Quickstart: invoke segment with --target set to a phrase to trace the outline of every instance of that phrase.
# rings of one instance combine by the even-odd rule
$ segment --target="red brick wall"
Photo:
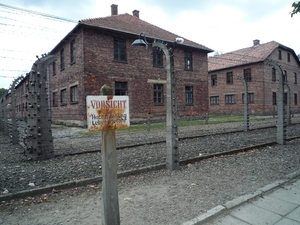
[[[249,104],[249,113],[254,115],[261,114],[271,114],[274,110],[277,114],[277,105],[273,106],[272,96],[272,92],[278,92],[278,78],[279,74],[276,72],[277,81],[272,81],[272,67],[268,63],[268,60],[262,62],[244,66],[216,71],[209,71],[208,85],[209,91],[209,96],[219,96],[219,105],[209,105],[209,111],[213,114],[243,114],[244,106],[242,103],[242,94],[244,91],[244,86],[241,80],[237,80],[237,76],[243,76],[243,70],[247,68],[251,68],[252,81],[248,83],[248,93],[254,93],[254,103]],[[270,56],[269,59],[275,60],[282,69],[287,71],[288,77],[288,83],[291,89],[291,110],[299,112],[300,111],[299,96],[300,92],[299,79],[300,74],[297,60],[290,51],[290,62],[287,61],[287,55],[288,51],[282,49],[282,60],[278,60],[278,51],[276,48]],[[225,94],[236,94],[236,104],[225,104]],[[230,72],[232,70],[234,79],[233,84],[226,84],[226,72]],[[211,75],[217,74],[217,86],[211,86]],[[294,105],[294,94],[297,94],[298,98],[298,105]],[[297,73],[298,79],[298,83],[294,85],[294,73]],[[278,100],[278,93],[277,94],[277,102]]]
[[[130,46],[136,37],[127,35],[107,33],[107,32],[85,29],[74,36],[76,44],[76,63],[72,65],[69,64],[70,43],[66,42],[64,46],[65,52],[65,70],[60,71],[60,60],[59,53],[60,49],[57,49],[58,58],[56,63],[57,65],[57,72],[55,76],[51,76],[51,90],[60,92],[61,88],[66,88],[69,97],[69,92],[70,84],[77,82],[79,89],[79,104],[71,105],[68,97],[66,106],[52,107],[52,113],[54,120],[71,120],[86,120],[86,116],[85,99],[87,95],[99,95],[100,89],[105,83],[113,88],[116,82],[127,82],[128,86],[128,94],[130,102],[130,114],[131,118],[147,118],[149,115],[154,116],[165,116],[166,110],[166,97],[164,100],[164,106],[155,106],[153,103],[153,83],[149,83],[148,80],[166,80],[166,68],[153,67],[152,62],[152,50],[151,46],[147,49],[140,47]],[[207,54],[199,51],[193,51],[193,71],[184,71],[184,49],[177,47],[174,53],[174,62],[177,81],[177,91],[178,113],[179,117],[190,116],[202,116],[208,112],[207,69]],[[127,60],[125,63],[113,61],[113,38],[118,38],[126,40],[126,54]],[[186,106],[185,101],[185,86],[193,86],[194,92],[194,106]],[[164,84],[164,95],[166,95],[166,84]]]

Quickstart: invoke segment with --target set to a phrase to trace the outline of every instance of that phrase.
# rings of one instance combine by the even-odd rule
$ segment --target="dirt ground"
[[[300,155],[299,150],[300,140],[290,142],[284,146],[271,146],[261,149],[255,149],[250,152],[204,160],[198,163],[185,165],[178,171],[161,170],[118,179],[120,213],[121,225],[143,224],[147,225],[154,224],[171,225],[183,223],[216,206],[224,203],[238,196],[253,192],[259,188],[283,178],[289,173],[300,170]],[[85,224],[94,225],[102,223],[101,210],[101,184],[96,184],[80,188],[75,188],[62,191],[53,190],[53,193],[43,195],[32,198],[21,199],[8,202],[1,202],[0,207],[0,224],[10,225],[50,225],[65,224],[80,225]]]

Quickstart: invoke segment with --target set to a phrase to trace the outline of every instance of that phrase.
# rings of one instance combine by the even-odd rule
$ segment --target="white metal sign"
[[[89,131],[93,131],[110,130],[129,127],[130,123],[129,118],[129,96],[86,96],[87,116],[87,122]]]

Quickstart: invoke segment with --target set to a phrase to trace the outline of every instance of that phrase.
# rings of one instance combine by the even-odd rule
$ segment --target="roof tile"
[[[159,39],[163,41],[174,42],[176,38],[181,36],[179,36],[149,23],[127,13],[124,14],[114,15],[106,17],[92,18],[80,20],[79,23],[84,24],[111,29],[128,33],[139,35],[140,33],[144,33],[147,37],[155,39]],[[184,39],[184,45],[185,45],[197,48],[204,50],[208,52],[214,51],[203,45],[194,42],[187,39]]]
[[[249,47],[223,54],[217,56],[211,57],[208,60],[208,71],[220,70],[221,69],[233,67],[263,61],[278,47],[282,45],[274,41],[272,41],[256,46]]]

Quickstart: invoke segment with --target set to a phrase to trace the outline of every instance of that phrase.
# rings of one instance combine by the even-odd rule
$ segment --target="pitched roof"
[[[93,18],[85,19],[79,21],[79,25],[88,25],[121,32],[132,34],[137,36],[142,33],[146,33],[145,34],[147,38],[156,39],[169,42],[174,42],[176,38],[181,36],[177,35],[158,27],[147,22],[142,20],[136,16],[133,16],[127,13],[124,14],[114,15],[106,17]],[[213,50],[205,46],[186,39],[184,39],[184,45],[195,48],[200,49],[207,52],[212,52]]]
[[[253,46],[234,51],[224,54],[208,58],[208,71],[212,71],[239,66],[247,64],[255,63],[260,62],[266,60],[271,53],[277,48],[279,47],[293,51],[293,50],[289,48],[274,41],[272,41],[267,43],[256,45],[258,46]]]

